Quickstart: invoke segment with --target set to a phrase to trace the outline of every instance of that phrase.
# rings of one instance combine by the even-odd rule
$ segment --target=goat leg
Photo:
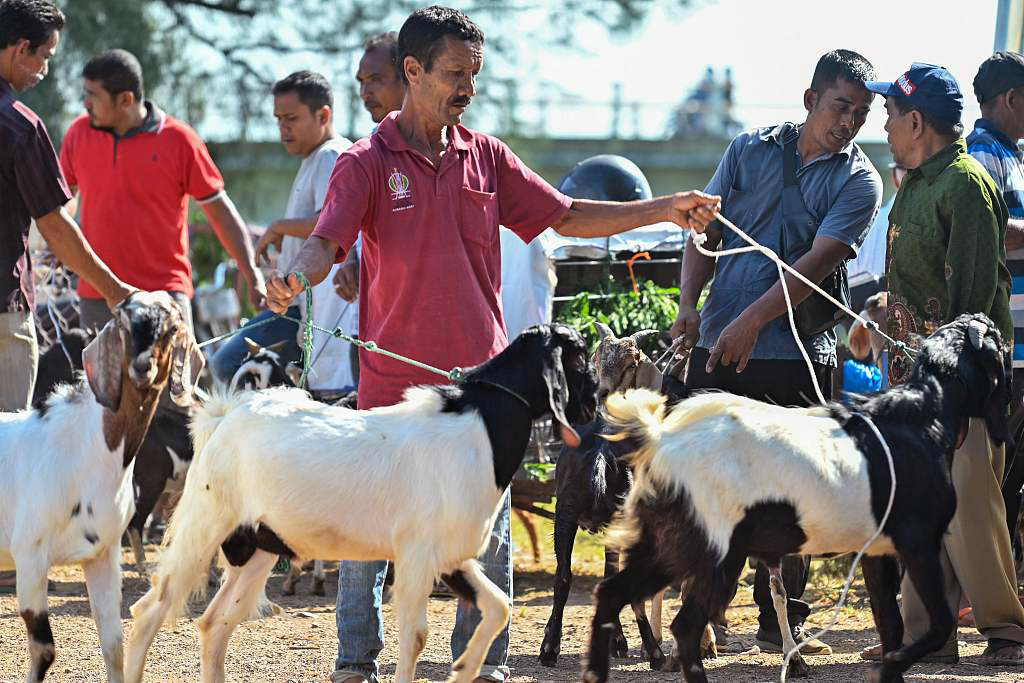
[[[319,596],[325,596],[325,577],[324,560],[314,560],[313,565],[313,594]]]
[[[782,577],[781,565],[777,564],[767,565],[770,573],[769,586],[780,629],[782,640],[783,655],[793,652],[789,662],[788,671],[788,676],[793,678],[806,677],[810,675],[810,668],[803,659],[794,638],[789,624],[787,607],[788,600]]]
[[[42,556],[37,557],[30,553],[19,554],[13,553],[17,569],[16,591],[20,615],[24,620],[28,634],[30,661],[30,670],[26,681],[42,681],[55,658],[55,647],[47,609],[47,567]]]
[[[107,683],[124,683],[123,630],[121,616],[121,582],[120,549],[116,544],[111,546],[101,555],[82,565],[84,572],[90,605],[100,641],[102,653],[107,673]]]
[[[666,658],[660,647],[658,640],[647,617],[643,599],[631,604],[641,638],[643,648],[648,656],[651,669],[657,671],[663,668]],[[664,588],[652,599],[659,604],[665,591]]]
[[[616,613],[613,622],[613,627],[610,633],[610,646],[613,657],[620,658],[627,658],[629,655],[629,647],[623,630],[619,613]],[[605,559],[604,573],[605,579],[613,576],[622,568],[618,552],[606,546],[604,549]]]
[[[569,503],[569,499],[558,497],[556,501],[554,532],[554,545],[556,560],[556,567],[552,610],[546,625],[539,655],[540,663],[545,666],[554,667],[559,655],[564,608],[570,593],[573,578],[571,565],[572,553],[577,527],[578,514],[575,507]]]
[[[532,552],[533,561],[538,564],[541,560],[538,537],[535,525],[534,525],[530,516],[525,512],[519,508],[513,507],[512,509],[528,534]]]
[[[925,550],[919,548],[912,552],[900,552],[900,558],[906,569],[907,575],[928,612],[930,621],[929,629],[920,639],[907,646],[885,654],[881,663],[873,668],[869,678],[874,683],[896,683],[903,680],[902,674],[925,655],[942,647],[948,640],[955,627],[955,620],[945,598],[943,572],[939,557],[938,547]]]
[[[583,677],[586,683],[603,683],[608,679],[610,634],[613,629],[619,613],[627,603],[638,603],[665,588],[671,579],[655,566],[653,553],[634,550],[630,551],[627,567],[612,577],[604,580],[595,588],[595,610],[591,628],[591,635]]]
[[[900,586],[900,574],[896,559],[886,556],[863,556],[861,565],[866,587],[869,593],[872,612],[876,628],[880,636],[883,656],[900,648],[903,640],[904,626],[897,600],[897,596]]]

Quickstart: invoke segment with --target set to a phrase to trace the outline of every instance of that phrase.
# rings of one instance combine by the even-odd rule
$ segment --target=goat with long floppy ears
[[[360,412],[316,403],[302,390],[281,388],[216,396],[199,410],[193,425],[197,459],[189,473],[152,586],[132,608],[135,624],[127,647],[126,666],[129,683],[140,683],[147,651],[161,625],[179,614],[193,588],[202,587],[206,564],[221,545],[230,564],[225,582],[198,621],[203,683],[222,683],[227,644],[235,625],[264,608],[261,590],[278,554],[340,560],[395,560],[394,602],[399,626],[399,659],[394,681],[410,683],[427,635],[426,604],[435,579],[443,578],[457,595],[478,606],[483,617],[464,653],[453,665],[453,680],[468,683],[477,676],[488,647],[509,619],[508,598],[485,575],[475,559],[487,545],[497,509],[525,455],[534,419],[550,414],[566,442],[580,441],[570,422],[589,422],[595,411],[596,379],[581,336],[568,327],[558,325],[530,327],[499,355],[468,372],[459,386],[412,387],[398,405]]]
[[[611,535],[628,555],[623,571],[599,584],[584,681],[603,683],[608,677],[608,630],[613,617],[626,604],[652,595],[673,580],[692,579],[691,595],[671,625],[687,683],[707,683],[699,652],[699,639],[709,617],[725,606],[748,556],[760,557],[773,571],[772,592],[777,606],[786,604],[778,568],[782,555],[856,552],[871,541],[863,561],[863,571],[884,653],[869,675],[871,682],[896,683],[910,666],[945,643],[955,623],[942,591],[941,540],[955,512],[956,500],[950,473],[955,450],[968,418],[984,418],[990,437],[999,444],[1009,441],[1010,359],[997,328],[981,314],[961,316],[925,339],[907,383],[870,397],[854,397],[849,408],[837,404],[807,409],[783,408],[723,393],[692,397],[666,412],[664,396],[638,390],[608,399],[609,418],[630,450],[636,481]],[[902,648],[903,625],[896,600],[899,583],[897,556],[930,614],[930,629],[917,641]],[[783,608],[778,615],[787,650],[795,649]],[[893,489],[889,455],[897,480],[892,509],[877,537]],[[797,654],[791,661],[791,674],[807,673],[806,666]]]
[[[0,568],[16,568],[19,610],[28,630],[31,660],[28,681],[42,681],[56,654],[47,611],[47,572],[50,566],[76,564],[82,566],[110,683],[122,682],[122,651],[120,539],[134,510],[132,475],[134,460],[153,416],[161,392],[169,385],[172,399],[181,406],[190,403],[195,382],[204,361],[174,301],[165,293],[136,292],[116,308],[115,316],[83,351],[86,380],[75,386],[65,385],[54,392],[43,406],[35,410],[0,414],[0,500]]]

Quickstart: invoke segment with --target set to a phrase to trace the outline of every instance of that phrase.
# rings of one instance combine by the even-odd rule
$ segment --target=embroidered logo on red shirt
[[[905,96],[910,96],[916,89],[916,85],[909,79],[907,74],[905,73],[898,79],[896,83]]]
[[[395,167],[392,172],[388,177],[388,186],[391,191],[392,200],[395,203],[392,210],[397,211],[405,210],[414,206],[411,200],[412,195],[411,190],[411,183],[408,176],[401,172]]]

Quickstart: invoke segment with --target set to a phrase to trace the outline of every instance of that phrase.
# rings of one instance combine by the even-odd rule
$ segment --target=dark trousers
[[[1010,421],[1011,431],[1015,441],[1012,450],[1007,447],[1004,479],[1002,485],[1002,491],[1007,517],[1007,524],[1014,553],[1019,557],[1021,552],[1020,541],[1017,531],[1022,499],[1022,488],[1024,488],[1024,369],[1015,368],[1013,372],[1013,397]]]
[[[696,346],[689,357],[685,383],[688,390],[714,389],[784,406],[808,406],[817,404],[817,398],[804,360],[750,360],[742,373],[736,373],[736,366],[717,366],[710,374],[705,371],[710,351]],[[788,618],[791,626],[802,625],[810,612],[810,606],[802,600],[808,577],[810,560],[809,556],[787,556],[782,559],[782,575],[788,598]],[[754,599],[759,608],[759,625],[763,630],[778,633],[779,627],[769,587],[769,572],[763,564],[758,563],[755,572]],[[826,400],[832,397],[831,367],[813,362],[815,375]]]

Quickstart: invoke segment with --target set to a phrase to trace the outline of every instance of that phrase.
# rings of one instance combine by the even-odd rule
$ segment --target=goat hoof
[[[678,672],[682,670],[682,664],[678,657],[674,656],[664,658],[659,669],[655,669],[666,672]],[[655,668],[652,661],[652,669]]]
[[[599,673],[593,670],[585,670],[582,676],[584,683],[605,683],[606,677],[602,677]]]
[[[704,659],[709,659],[709,660],[718,658],[717,648],[715,644],[712,643],[701,649],[701,658]]]
[[[898,674],[888,677],[884,677],[884,665],[876,664],[865,674],[865,681],[868,683],[904,683],[904,679],[902,674]]]
[[[314,582],[313,590],[313,594],[319,596],[326,596],[324,582],[319,580]]]
[[[542,652],[539,657],[540,664],[547,667],[555,667],[557,662],[558,657],[558,653],[552,653]]]
[[[618,658],[628,658],[629,652],[628,643],[621,632],[613,631],[610,635],[610,647],[613,657]]]
[[[793,678],[804,678],[810,676],[811,669],[803,659],[799,657],[795,657],[790,660],[788,667],[788,677]]]

